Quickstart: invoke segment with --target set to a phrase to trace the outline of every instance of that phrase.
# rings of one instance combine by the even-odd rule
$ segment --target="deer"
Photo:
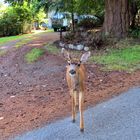
[[[84,98],[85,86],[86,74],[86,70],[84,64],[87,61],[91,54],[90,51],[83,53],[80,59],[72,58],[70,54],[66,49],[62,48],[61,52],[66,60],[67,60],[68,64],[66,67],[66,79],[68,86],[71,98],[72,106],[72,120],[73,124],[75,122],[76,114],[76,108],[78,107],[77,96],[78,93],[79,97],[79,103],[80,121],[80,131],[83,132],[84,132],[84,118],[83,114],[84,104]]]

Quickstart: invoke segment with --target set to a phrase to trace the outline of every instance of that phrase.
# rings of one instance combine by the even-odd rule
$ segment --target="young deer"
[[[62,52],[64,56],[67,60],[69,65],[65,67],[67,68],[66,71],[66,77],[67,83],[69,88],[72,101],[72,121],[75,122],[76,113],[77,97],[77,92],[79,92],[79,103],[80,119],[80,130],[83,131],[84,131],[84,125],[83,110],[84,98],[85,82],[84,84],[86,76],[85,73],[85,68],[83,63],[85,63],[90,56],[90,52],[87,52],[82,55],[80,59],[81,60],[77,60],[73,58],[71,58],[71,57],[68,51],[67,51],[63,48],[62,47]]]

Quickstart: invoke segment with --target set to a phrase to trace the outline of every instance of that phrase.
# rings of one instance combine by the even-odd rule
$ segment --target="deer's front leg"
[[[72,92],[71,100],[72,104],[72,122],[75,122],[76,113],[75,100],[74,96],[74,92]]]
[[[84,122],[83,111],[84,97],[83,92],[80,92],[79,95],[79,104],[80,118],[80,131],[84,132],[82,131],[84,131]]]
[[[76,109],[78,107],[77,96],[77,91],[74,91],[74,95],[75,105]]]

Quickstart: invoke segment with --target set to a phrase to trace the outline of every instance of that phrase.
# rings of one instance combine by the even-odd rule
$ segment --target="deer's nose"
[[[76,74],[76,71],[72,69],[73,70],[71,70],[68,72],[72,75]]]

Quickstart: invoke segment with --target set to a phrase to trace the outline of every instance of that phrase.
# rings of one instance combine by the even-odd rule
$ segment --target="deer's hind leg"
[[[79,95],[79,104],[80,118],[80,129],[83,133],[84,129],[84,119],[83,114],[84,100],[84,96],[83,92],[80,92]]]

